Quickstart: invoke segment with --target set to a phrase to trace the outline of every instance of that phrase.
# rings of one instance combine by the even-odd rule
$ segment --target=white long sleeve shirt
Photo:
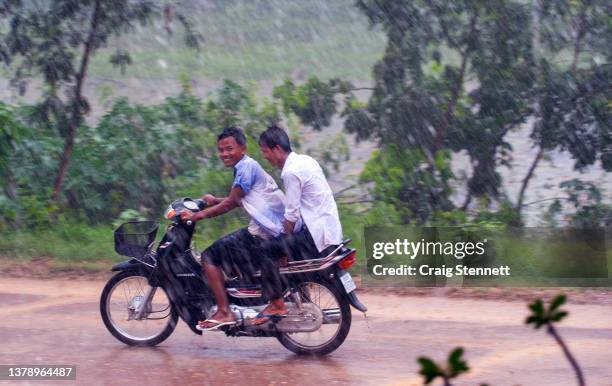
[[[338,245],[342,240],[342,231],[337,208],[332,191],[318,162],[310,156],[297,154],[292,151],[287,158],[281,173],[281,177],[285,190],[286,202],[284,219],[297,224],[301,218],[306,225],[319,252],[332,245]]]

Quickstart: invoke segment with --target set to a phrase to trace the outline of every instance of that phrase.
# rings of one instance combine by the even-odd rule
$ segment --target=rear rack
[[[355,249],[348,249],[340,254],[336,254],[340,251],[353,240],[347,239],[341,242],[333,251],[326,256],[322,258],[297,261],[289,262],[287,266],[280,268],[280,273],[282,274],[302,272],[308,272],[326,269],[327,268],[335,264],[341,260]]]

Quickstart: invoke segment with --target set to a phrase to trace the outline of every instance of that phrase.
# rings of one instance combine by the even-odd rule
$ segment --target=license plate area
[[[349,293],[356,289],[356,285],[353,280],[351,276],[348,272],[343,272],[339,277],[343,285],[346,292],[347,293]]]

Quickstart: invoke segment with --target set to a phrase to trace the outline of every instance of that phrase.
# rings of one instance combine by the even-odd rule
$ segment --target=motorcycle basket
[[[131,221],[122,224],[114,232],[115,246],[115,250],[118,254],[136,258],[141,258],[148,253],[155,239],[159,225],[154,221]]]

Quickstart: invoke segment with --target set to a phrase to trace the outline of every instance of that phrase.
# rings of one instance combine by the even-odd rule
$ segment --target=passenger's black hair
[[[259,138],[259,144],[264,145],[269,148],[272,149],[277,146],[280,146],[285,152],[289,153],[292,151],[290,141],[288,136],[286,132],[281,128],[277,126],[269,126],[267,130],[262,133]]]
[[[231,137],[235,137],[234,138],[237,144],[241,146],[245,146],[247,142],[245,136],[243,132],[240,128],[236,127],[228,127],[223,129],[223,131],[219,135],[217,139],[217,142],[225,138]]]

